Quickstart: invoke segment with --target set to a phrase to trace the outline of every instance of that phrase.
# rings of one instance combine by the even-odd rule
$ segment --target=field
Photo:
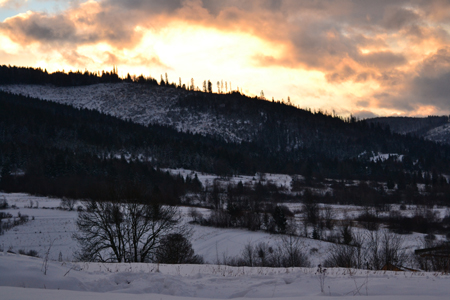
[[[13,228],[0,237],[0,248],[5,251],[10,250],[16,252],[20,250],[36,250],[39,256],[43,256],[51,244],[50,259],[55,260],[59,259],[60,253],[64,261],[72,261],[78,248],[76,241],[71,238],[76,229],[75,221],[77,216],[77,212],[58,209],[62,200],[43,197],[36,197],[24,194],[0,194],[0,196],[5,196],[9,204],[17,208],[6,210],[17,217],[18,213],[29,216],[30,221],[22,225]],[[240,254],[245,245],[250,242],[257,243],[262,241],[276,244],[280,236],[261,232],[254,232],[238,229],[224,229],[188,224],[192,232],[191,242],[196,253],[202,255],[207,263],[216,263]],[[314,253],[314,265],[321,263],[328,243],[305,238],[305,252],[313,248],[322,250]],[[189,223],[188,207],[181,207],[180,211],[184,222]],[[208,214],[208,209],[197,209],[204,214]],[[34,207],[39,203],[39,208],[29,208],[31,200]]]
[[[0,254],[0,293],[7,299],[46,299],[53,297],[71,299],[120,299],[125,293],[128,299],[181,299],[187,297],[210,299],[241,298],[263,298],[286,299],[302,296],[306,299],[314,299],[332,295],[341,299],[364,297],[390,299],[447,299],[450,292],[449,276],[441,273],[373,271],[336,268],[328,269],[323,277],[317,272],[317,267],[307,268],[292,268],[232,267],[221,264],[228,258],[239,255],[246,244],[264,241],[276,246],[280,236],[261,232],[254,232],[237,229],[221,229],[189,224],[188,207],[179,208],[184,220],[192,231],[191,242],[196,253],[202,255],[208,264],[202,265],[159,265],[147,263],[116,264],[73,262],[78,247],[72,236],[76,229],[75,223],[78,212],[58,209],[62,200],[43,197],[36,197],[24,194],[2,194],[13,208],[5,210],[14,215],[28,215],[30,220],[26,223],[13,228],[0,237],[0,246],[3,250]],[[304,251],[308,253],[313,266],[322,263],[328,253],[330,244],[326,242],[303,238]],[[19,250],[37,250],[38,258],[17,254]],[[409,235],[408,243],[412,249],[421,235]],[[49,262],[45,269],[43,257],[49,249]],[[208,209],[198,209],[205,215]],[[358,207],[353,207],[354,214],[358,211]],[[321,289],[321,277],[323,284],[323,293]]]

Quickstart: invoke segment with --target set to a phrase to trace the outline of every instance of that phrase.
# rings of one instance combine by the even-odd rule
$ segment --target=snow
[[[397,158],[395,159],[400,162],[403,160],[403,156],[405,155],[400,155],[396,153],[382,153],[378,152],[378,154],[376,154],[372,152],[372,156],[373,155],[370,159],[371,162],[377,162],[381,161],[382,162],[387,160],[392,157],[393,158]]]
[[[67,300],[76,299],[123,299],[125,294],[127,299],[155,299],[180,300],[192,297],[206,299],[255,298],[291,299],[301,297],[305,299],[317,299],[332,295],[340,299],[368,297],[376,299],[447,299],[450,292],[449,276],[440,273],[371,271],[334,268],[328,270],[325,280],[325,291],[321,294],[316,268],[294,268],[230,267],[219,264],[225,260],[240,254],[246,244],[264,242],[277,246],[279,235],[236,229],[221,229],[188,224],[193,231],[191,239],[195,253],[202,255],[209,264],[203,265],[158,265],[147,263],[131,263],[126,264],[73,262],[77,244],[70,238],[76,230],[75,224],[76,212],[57,209],[60,204],[60,199],[43,197],[37,197],[24,194],[0,194],[6,197],[10,205],[14,204],[18,208],[6,210],[15,216],[19,212],[30,216],[30,222],[13,228],[0,237],[0,246],[3,250],[0,254],[0,299],[42,299],[63,298]],[[304,251],[308,251],[313,266],[321,263],[328,254],[330,243],[309,239],[302,239]],[[54,242],[50,252],[47,274],[43,274],[43,259],[8,253],[7,250],[37,250],[41,258],[53,240]],[[415,245],[421,234],[407,235],[407,248]],[[181,206],[180,211],[185,222],[189,221],[189,208]],[[362,208],[335,205],[336,209],[348,209],[356,212]],[[206,216],[208,209],[196,208]],[[34,207],[39,203],[40,208],[30,208],[31,200]],[[62,261],[58,261],[60,251],[62,255]]]
[[[450,124],[446,124],[439,126],[432,129],[428,131],[425,135],[426,139],[442,143],[449,143],[450,129]]]
[[[221,136],[225,141],[238,143],[251,137],[253,133],[252,126],[248,126],[249,120],[244,120],[239,124],[237,119],[227,119],[223,116],[191,110],[188,112],[177,105],[178,99],[188,96],[190,92],[185,90],[166,87],[143,85],[123,82],[121,83],[95,84],[86,86],[68,87],[57,87],[50,85],[29,85],[25,84],[9,85],[0,85],[0,90],[17,94],[68,105],[78,108],[84,108],[97,111],[123,119],[129,119],[136,123],[145,125],[156,124],[171,126],[179,131],[195,133],[205,135]]]
[[[58,260],[62,256],[63,261],[71,261],[75,259],[75,252],[80,249],[72,236],[76,231],[76,222],[77,212],[58,209],[61,200],[56,198],[38,197],[18,193],[12,194],[6,194],[0,193],[0,197],[5,197],[10,205],[15,205],[18,209],[10,209],[5,211],[15,216],[20,215],[28,215],[30,219],[27,223],[13,228],[0,235],[0,249],[17,252],[21,250],[27,251],[34,250],[38,252],[38,256],[43,257],[49,246],[53,243],[49,257],[53,260]],[[189,207],[180,207],[180,211],[183,221],[192,232],[191,240],[195,253],[203,256],[205,262],[212,263],[220,262],[240,255],[247,244],[251,243],[255,245],[261,242],[267,243],[272,246],[277,246],[280,236],[271,234],[261,231],[250,231],[245,229],[217,228],[190,224]],[[323,241],[306,238],[301,238],[304,249],[309,255],[312,265],[317,265],[323,262],[327,256],[330,243]],[[349,218],[355,218],[365,211],[363,207],[347,205],[327,205],[333,208],[335,221]],[[421,246],[424,234],[414,233],[405,236],[405,246],[411,250]],[[297,222],[300,222],[302,203],[282,203],[296,214]],[[416,210],[416,206],[407,206],[406,210],[399,211],[402,215],[412,216]],[[448,209],[435,207],[434,211],[441,217],[448,214]],[[210,209],[202,208],[194,208],[205,217],[209,217]],[[31,200],[34,208],[29,208]],[[354,228],[354,232],[364,229]],[[380,214],[387,215],[388,211]],[[326,206],[320,204],[321,209]],[[35,207],[39,202],[39,208]],[[438,235],[438,239],[444,238]]]
[[[170,169],[166,168],[160,170],[169,172],[172,175],[181,175],[185,180],[187,176],[194,178],[196,174],[203,186],[211,186],[214,182],[218,182],[222,187],[226,187],[226,185],[230,184],[237,185],[240,181],[244,185],[248,185],[253,186],[260,182],[264,185],[269,183],[274,184],[279,187],[285,188],[289,192],[291,189],[292,176],[285,174],[261,173],[257,173],[253,176],[239,175],[234,176],[225,178],[218,176],[214,174],[210,174],[187,169],[180,168],[176,169]],[[296,175],[300,179],[304,178],[300,175]]]
[[[76,263],[50,261],[45,276],[42,269],[42,259],[10,254],[0,253],[0,294],[3,299],[88,299],[158,299],[182,300],[191,298],[208,299],[250,298],[261,299],[265,298],[282,299],[320,299],[326,296],[332,296],[341,299],[352,299],[370,296],[371,299],[448,299],[450,288],[448,284],[449,276],[444,274],[379,271],[367,271],[337,268],[329,269],[325,278],[324,293],[321,293],[316,268],[266,268],[232,267],[216,265],[161,265],[137,263],[133,264]]]
[[[60,252],[64,261],[71,261],[75,259],[75,252],[79,249],[76,241],[71,238],[76,231],[76,222],[77,212],[57,209],[61,200],[43,197],[36,197],[23,194],[0,194],[0,198],[4,195],[10,205],[16,205],[17,209],[9,209],[8,212],[15,216],[19,213],[30,216],[29,222],[6,231],[4,235],[0,235],[0,249],[9,250],[14,252],[34,250],[38,252],[38,256],[43,257],[53,241],[49,257],[53,260],[59,260]],[[274,246],[279,242],[280,236],[262,232],[254,232],[243,229],[222,229],[189,224],[189,207],[179,207],[183,222],[192,230],[191,240],[195,253],[203,256],[206,262],[211,263],[222,262],[227,259],[240,255],[246,244],[264,242]],[[305,252],[312,248],[321,249],[311,257],[313,265],[317,265],[324,260],[329,243],[310,239],[304,239]],[[211,213],[209,209],[196,208],[205,218]],[[28,208],[31,199],[35,206],[38,201],[41,208]],[[43,209],[50,206],[55,209]]]

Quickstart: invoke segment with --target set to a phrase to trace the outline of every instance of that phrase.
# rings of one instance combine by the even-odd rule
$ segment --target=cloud
[[[14,41],[24,45],[36,42],[44,43],[72,45],[76,46],[101,42],[107,42],[117,46],[129,46],[136,42],[139,38],[139,34],[135,33],[134,26],[129,26],[126,20],[130,15],[126,13],[121,13],[115,10],[111,10],[102,6],[98,2],[90,1],[80,5],[72,7],[66,11],[59,14],[51,14],[40,12],[29,12],[9,18],[0,24],[0,31],[5,33]]]
[[[19,43],[24,44],[28,42],[63,42],[67,41],[80,42],[80,38],[76,34],[75,24],[63,16],[58,15],[54,16],[49,16],[43,13],[30,13],[32,12],[13,18],[11,18],[0,25],[0,29],[9,33],[10,38]]]
[[[359,119],[368,119],[377,117],[379,116],[371,111],[366,110],[362,110],[360,111],[353,112],[353,116]]]
[[[16,9],[22,7],[26,4],[27,0],[0,0],[0,8],[14,8]]]
[[[450,90],[450,48],[449,47],[438,50],[435,54],[431,55],[424,60],[417,76],[413,77],[408,86],[410,93],[409,102],[416,103],[421,103],[432,105],[441,110],[450,110],[449,100]]]
[[[416,69],[416,73],[409,76],[405,75],[401,78],[400,88],[396,90],[392,89],[393,92],[389,93],[385,92],[374,95],[379,101],[379,106],[394,108],[408,112],[417,112],[423,106],[432,107],[436,114],[446,113],[450,111],[449,99],[450,91],[450,47],[445,47],[427,56]],[[394,84],[390,84],[389,88]]]
[[[119,7],[125,10],[129,10],[144,11],[152,14],[171,13],[177,9],[181,8],[184,1],[182,0],[130,0],[126,1],[118,0],[110,0],[108,1],[104,1],[105,6]]]
[[[367,54],[363,54],[359,55],[354,59],[361,64],[372,66],[378,69],[385,69],[394,68],[406,64],[407,60],[404,55],[398,53],[394,53],[390,51],[380,51],[378,52],[374,52]]]
[[[250,63],[255,68],[280,68],[321,72],[326,84],[332,89],[344,84],[348,87],[355,84],[370,100],[367,109],[378,108],[400,109],[411,112],[428,103],[438,108],[446,108],[445,94],[449,92],[447,81],[450,73],[449,60],[449,50],[444,46],[450,44],[450,2],[443,0],[304,0],[224,0],[220,1],[184,0],[92,0],[84,3],[71,5],[69,9],[53,14],[30,12],[7,19],[0,24],[0,32],[22,46],[37,44],[44,51],[58,51],[66,62],[79,65],[101,61],[103,64],[136,63],[168,67],[169,63],[162,61],[149,47],[149,54],[131,52],[143,42],[145,29],[162,35],[174,26],[196,26],[233,34],[243,34],[261,39],[271,48],[278,49],[275,54],[264,49],[252,55]],[[78,48],[87,46],[106,45],[96,57],[89,56]],[[1,5],[16,3],[21,1],[0,1]]]
[[[397,7],[391,10],[387,10],[385,14],[381,23],[384,28],[391,30],[399,30],[420,20],[419,14],[411,9],[406,9],[399,7]]]

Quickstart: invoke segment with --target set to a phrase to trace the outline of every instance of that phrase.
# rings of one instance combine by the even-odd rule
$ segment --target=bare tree
[[[300,237],[292,235],[285,235],[287,236],[280,237],[278,247],[272,248],[268,243],[260,242],[255,246],[250,242],[245,245],[240,257],[236,260],[238,265],[272,267],[309,267],[310,263],[305,251],[305,247]]]
[[[324,263],[324,267],[335,267],[354,268],[356,265],[356,247],[349,245],[345,245],[333,244],[329,250],[329,254],[327,258]]]
[[[334,227],[334,222],[335,224],[334,218],[335,220],[336,215],[332,207],[330,206],[325,206],[324,209],[322,219],[324,220],[325,224],[324,224],[327,229],[332,230]]]
[[[78,201],[74,199],[71,199],[63,197],[61,200],[60,204],[61,208],[66,209],[71,211],[73,210],[75,206]]]
[[[201,222],[203,218],[203,214],[200,212],[194,207],[190,207],[188,211],[188,215],[192,218],[192,222],[195,223],[199,223]]]
[[[164,206],[158,203],[144,204],[128,201],[124,203],[114,202],[103,202],[92,201],[85,203],[87,210],[79,212],[77,222],[79,233],[73,236],[81,246],[81,251],[78,257],[83,260],[94,261],[141,262],[149,261],[159,245],[161,238],[173,230],[176,226],[179,220],[179,216],[177,208],[172,206]]]
[[[403,246],[404,240],[402,236],[388,231],[389,230],[378,231],[368,232],[368,244],[366,245],[367,251],[367,264],[369,268],[377,270],[381,269],[385,264],[402,265],[406,261],[407,257],[406,252]]]
[[[381,231],[367,231],[366,234],[356,234],[352,235],[352,242],[346,245],[335,245],[331,246],[328,257],[324,263],[325,266],[330,267],[364,268],[378,270],[382,269],[387,264],[397,265],[401,266],[406,261],[407,257],[406,252],[403,246],[404,241],[402,236],[392,233],[387,230]]]
[[[308,224],[315,225],[319,222],[320,215],[319,212],[319,206],[315,199],[310,190],[305,190],[303,197],[304,198],[303,202],[303,206],[304,218]]]
[[[242,257],[243,265],[245,265],[253,267],[255,264],[256,257],[257,255],[257,251],[256,249],[251,242],[248,242],[244,247],[244,248],[242,251]]]
[[[48,264],[50,252],[53,245],[56,240],[57,239],[55,239],[51,241],[47,250],[44,254],[42,268],[41,266],[41,271],[46,275],[48,268]]]
[[[281,243],[278,248],[279,254],[282,258],[282,267],[309,267],[310,265],[309,259],[305,253],[305,246],[302,241],[300,237],[292,235],[289,235],[281,237]]]

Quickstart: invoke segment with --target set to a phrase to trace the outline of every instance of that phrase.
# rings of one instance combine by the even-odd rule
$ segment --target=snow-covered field
[[[65,262],[74,260],[78,245],[72,237],[76,230],[76,224],[77,212],[58,209],[61,203],[61,199],[33,196],[19,193],[7,194],[0,193],[0,197],[5,197],[10,205],[17,208],[5,210],[15,217],[19,215],[28,215],[30,221],[22,225],[13,228],[0,237],[0,249],[6,251],[10,250],[15,252],[35,250],[41,258],[51,245],[50,259],[56,260],[62,258]],[[254,232],[243,229],[232,229],[216,228],[190,224],[189,207],[180,207],[181,218],[192,231],[191,242],[196,253],[202,256],[207,263],[216,263],[240,255],[247,244],[251,243],[255,245],[262,241],[275,247],[279,242],[281,236],[259,231]],[[326,257],[331,244],[327,242],[304,238],[302,241],[304,249],[308,254],[312,265],[322,264]],[[343,205],[331,205],[335,214],[335,219],[339,220],[356,217],[364,211],[363,207]],[[405,237],[405,246],[411,250],[420,247],[424,234],[414,233]],[[296,212],[301,211],[302,203],[284,203],[290,210]],[[437,208],[434,210],[441,218],[449,212],[444,208]],[[210,209],[196,208],[197,211],[205,217],[209,215]],[[400,211],[404,215],[411,215],[416,207],[408,207],[408,210]],[[199,180],[204,181],[208,175],[199,175]],[[301,214],[296,216],[298,223]],[[363,229],[354,228],[355,232]],[[446,238],[438,235],[438,239]]]
[[[17,209],[10,209],[6,211],[15,216],[19,214],[29,216],[30,221],[5,232],[5,234],[0,236],[0,249],[17,252],[21,250],[27,251],[36,250],[41,258],[52,243],[49,259],[56,260],[60,259],[60,252],[64,261],[72,261],[78,248],[77,242],[71,238],[75,232],[77,212],[56,209],[60,204],[60,199],[41,197],[36,197],[24,194],[4,194],[0,193],[0,197],[5,197],[10,205],[15,205]],[[265,242],[275,246],[281,237],[263,232],[254,232],[242,229],[223,229],[187,224],[192,231],[191,241],[195,252],[204,257],[205,262],[212,263],[221,262],[226,259],[240,255],[245,245],[250,242],[254,244]],[[313,252],[312,263],[316,265],[322,262],[329,243],[308,239],[304,239],[305,252],[313,248],[321,250]],[[181,207],[180,209],[184,222],[190,221],[188,207]],[[206,209],[196,209],[206,217],[210,211]],[[29,208],[31,200],[35,207],[38,202],[40,208]]]
[[[216,264],[227,258],[239,255],[246,244],[250,242],[255,244],[261,241],[274,245],[278,243],[279,236],[237,229],[221,229],[188,224],[193,231],[191,239],[195,252],[203,256],[208,265],[190,265],[116,264],[73,262],[75,252],[79,247],[71,237],[75,230],[76,212],[56,209],[60,204],[60,199],[32,196],[24,194],[0,194],[0,198],[5,196],[9,204],[17,207],[5,211],[15,215],[19,213],[28,215],[31,219],[28,223],[13,228],[0,237],[0,246],[3,250],[0,254],[0,299],[41,299],[64,298],[68,300],[75,299],[150,299],[180,300],[189,297],[211,299],[240,298],[263,298],[286,299],[302,297],[302,299],[314,299],[331,296],[341,299],[365,297],[369,296],[373,299],[447,299],[450,292],[450,276],[437,273],[427,273],[393,272],[340,269],[327,269],[323,293],[321,292],[318,275],[315,268],[292,268],[230,267]],[[328,254],[330,243],[309,239],[303,239],[304,250],[307,251],[313,265],[321,263]],[[7,253],[7,249],[16,252],[20,250],[36,250],[41,258],[34,258],[16,254]],[[42,258],[52,242],[47,272],[44,276]],[[189,221],[188,208],[180,208],[184,221]],[[204,214],[209,212],[205,209],[197,209]],[[417,236],[411,235],[411,244]]]
[[[277,269],[267,268],[231,267],[216,265],[163,265],[145,264],[119,264],[50,262],[45,276],[42,267],[43,259],[11,254],[0,253],[0,294],[2,299],[106,299],[110,300],[121,299],[175,299],[179,300],[188,298],[217,299],[242,298],[302,299],[320,299],[331,296],[340,299],[357,299],[370,297],[370,299],[447,299],[450,293],[449,276],[444,274],[353,270],[336,268],[327,270],[324,280],[324,292],[321,292],[319,277],[315,268],[281,268]]]

